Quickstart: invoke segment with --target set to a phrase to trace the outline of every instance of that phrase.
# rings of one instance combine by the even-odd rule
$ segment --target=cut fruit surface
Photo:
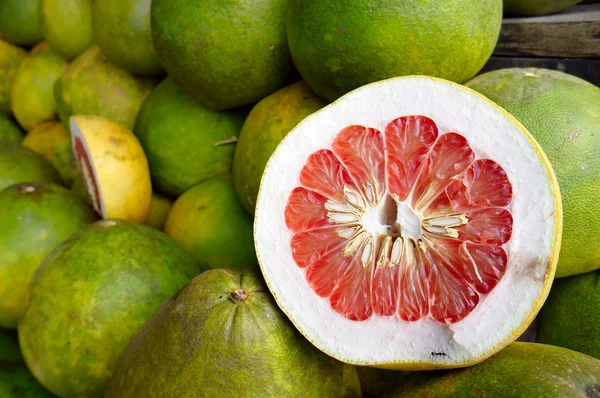
[[[438,79],[423,77],[404,77],[372,84],[353,92],[304,120],[282,142],[267,165],[260,188],[255,225],[256,249],[265,278],[279,304],[302,333],[320,349],[341,360],[352,363],[404,369],[464,366],[485,359],[513,340],[530,324],[546,297],[556,268],[562,218],[559,190],[554,173],[539,146],[516,120],[492,103],[467,88]]]

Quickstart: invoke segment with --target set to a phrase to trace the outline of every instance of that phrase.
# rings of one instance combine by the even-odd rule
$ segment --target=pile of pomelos
[[[530,16],[562,12],[578,0],[346,0],[0,0],[0,397],[476,397],[600,397],[600,88],[559,71],[513,68],[478,74],[497,45],[503,14]]]

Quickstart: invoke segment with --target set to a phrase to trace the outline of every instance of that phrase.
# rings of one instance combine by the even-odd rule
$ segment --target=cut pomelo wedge
[[[324,352],[347,363],[397,369],[421,369],[465,366],[480,362],[516,339],[531,323],[548,294],[555,271],[560,245],[562,214],[560,195],[554,172],[539,145],[516,120],[499,107],[468,88],[439,79],[427,77],[403,77],[363,86],[307,118],[286,136],[269,161],[262,180],[256,209],[255,230],[256,251],[266,280],[279,305],[304,336]]]

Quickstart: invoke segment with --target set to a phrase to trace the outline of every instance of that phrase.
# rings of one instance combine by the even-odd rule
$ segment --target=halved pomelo
[[[364,86],[302,121],[282,142],[269,161],[262,179],[256,210],[255,237],[257,253],[265,279],[282,310],[312,343],[332,357],[350,363],[398,369],[416,369],[466,366],[483,360],[514,340],[528,327],[546,298],[554,275],[560,245],[562,213],[557,179],[542,149],[519,123],[499,107],[468,88],[439,79],[427,77],[403,77]]]

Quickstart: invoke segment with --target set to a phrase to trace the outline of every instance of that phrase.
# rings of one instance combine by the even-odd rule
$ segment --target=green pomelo
[[[150,75],[158,74],[164,71],[153,45],[150,24],[150,18],[151,0],[103,0],[94,2],[93,15],[93,29],[96,43],[109,60],[118,66],[132,73]]]
[[[515,398],[560,397],[579,397],[594,398],[600,396],[600,360],[568,349],[543,344],[515,342],[484,362],[471,367],[447,371],[411,372],[395,392],[385,397],[416,397],[439,398],[448,397],[467,398],[492,397]]]
[[[289,8],[287,0],[261,0],[250,2],[239,0],[223,2],[219,0],[206,0],[198,7],[196,0],[153,0],[151,13],[153,41],[158,54],[167,72],[179,86],[208,109],[217,110],[229,109],[252,104],[277,90],[289,82],[295,73],[286,38],[286,16]]]
[[[69,133],[61,123],[57,122],[46,122],[37,126],[29,132],[21,144],[41,154],[44,158],[48,159],[60,174],[67,186],[71,186],[76,176],[79,172],[72,148],[71,137]]]
[[[529,68],[511,68],[486,73],[468,82],[467,86],[481,93],[505,109],[520,121],[541,145],[549,159],[558,178],[562,195],[564,219],[563,224],[562,243],[556,277],[562,277],[586,272],[600,268],[600,192],[600,133],[600,88],[578,78],[557,71]]]
[[[64,183],[62,179],[50,162],[37,153],[16,143],[9,141],[0,139],[0,191],[11,185],[30,182],[42,182],[60,184]]]
[[[168,195],[177,196],[198,183],[214,176],[231,170],[236,138],[239,134],[246,115],[242,112],[212,111],[208,110],[188,96],[170,78],[166,78],[153,92],[141,108],[134,131],[141,143],[148,159],[153,183],[158,191]]]
[[[236,196],[235,190],[229,174],[214,177],[195,186],[179,197],[169,213],[164,229],[167,234],[193,255],[196,261],[205,268],[233,267],[257,263],[253,239],[253,218],[248,215]]]
[[[275,304],[257,269],[245,268],[210,270],[197,277],[162,305],[133,338],[118,364],[106,395],[116,397],[301,397],[360,397],[360,386],[355,368],[337,361],[322,353],[301,336]]]
[[[10,95],[12,82],[19,66],[25,57],[27,52],[21,48],[0,39],[0,114],[10,114]]]
[[[150,93],[155,82],[151,79],[138,78],[108,62],[97,46],[93,46],[80,55],[69,67],[66,72],[57,82],[54,88],[54,93],[60,119],[68,129],[69,118],[74,115],[87,115],[100,116],[114,121],[130,129],[133,128],[139,109],[146,98]]]
[[[16,331],[0,328],[0,363],[5,362],[22,362],[22,357],[18,343],[18,339]]]
[[[581,2],[583,0],[504,0],[504,9],[507,14],[512,14],[526,16],[543,15],[556,13],[569,8]]]
[[[146,224],[161,230],[163,229],[169,213],[174,203],[174,200],[168,197],[162,195],[156,192],[153,192],[150,207],[149,213],[145,223]]]
[[[600,270],[588,273],[556,280],[548,298],[538,317],[537,326],[537,336],[539,342],[569,348],[592,356],[600,360],[600,311]]]
[[[0,112],[0,139],[7,140],[17,143],[21,143],[24,137],[24,133],[18,125],[8,116],[4,115]]]
[[[325,106],[327,102],[316,96],[304,82],[298,82],[280,90],[262,100],[254,106],[243,125],[236,148],[233,163],[233,178],[239,199],[250,214],[254,214],[255,206],[262,174],[269,159],[280,142],[299,122],[309,115]]]
[[[28,54],[20,65],[14,77],[11,89],[11,109],[16,119],[23,128],[28,131],[43,122],[55,120],[57,116],[57,108],[53,91],[55,82],[61,77],[68,67],[67,61],[56,51],[50,48],[46,42],[39,44]]]
[[[369,398],[380,397],[381,395],[392,391],[401,384],[405,376],[410,373],[403,371],[390,370],[359,366],[357,369],[360,382],[364,397]]]
[[[96,220],[95,213],[68,190],[57,185],[36,183],[27,183],[11,186],[0,191],[0,260],[0,326],[7,328],[16,328],[19,316],[24,312],[27,303],[28,285],[31,278],[45,257],[61,243],[90,223]]]
[[[5,398],[50,398],[54,396],[36,381],[25,365],[19,362],[0,362],[0,397]]]
[[[502,18],[502,0],[443,0],[409,1],[400,0],[378,1],[351,0],[343,2],[303,0],[291,0],[288,24],[288,36],[290,48],[295,64],[303,78],[316,93],[331,101],[352,90],[369,83],[398,76],[413,75],[429,75],[461,83],[473,77],[484,65],[492,53],[499,36]]]
[[[94,40],[92,25],[92,0],[42,0],[42,27],[44,39],[55,49],[68,59],[72,60],[78,56],[91,46]]]
[[[151,227],[126,221],[102,220],[94,224],[65,242],[48,256],[32,280],[29,305],[19,324],[19,340],[25,361],[36,378],[48,389],[59,396],[102,396],[119,357],[136,331],[161,303],[201,271],[188,255],[165,235]]]
[[[42,40],[41,15],[41,0],[2,0],[0,3],[0,38],[7,41],[18,45],[31,46]]]

